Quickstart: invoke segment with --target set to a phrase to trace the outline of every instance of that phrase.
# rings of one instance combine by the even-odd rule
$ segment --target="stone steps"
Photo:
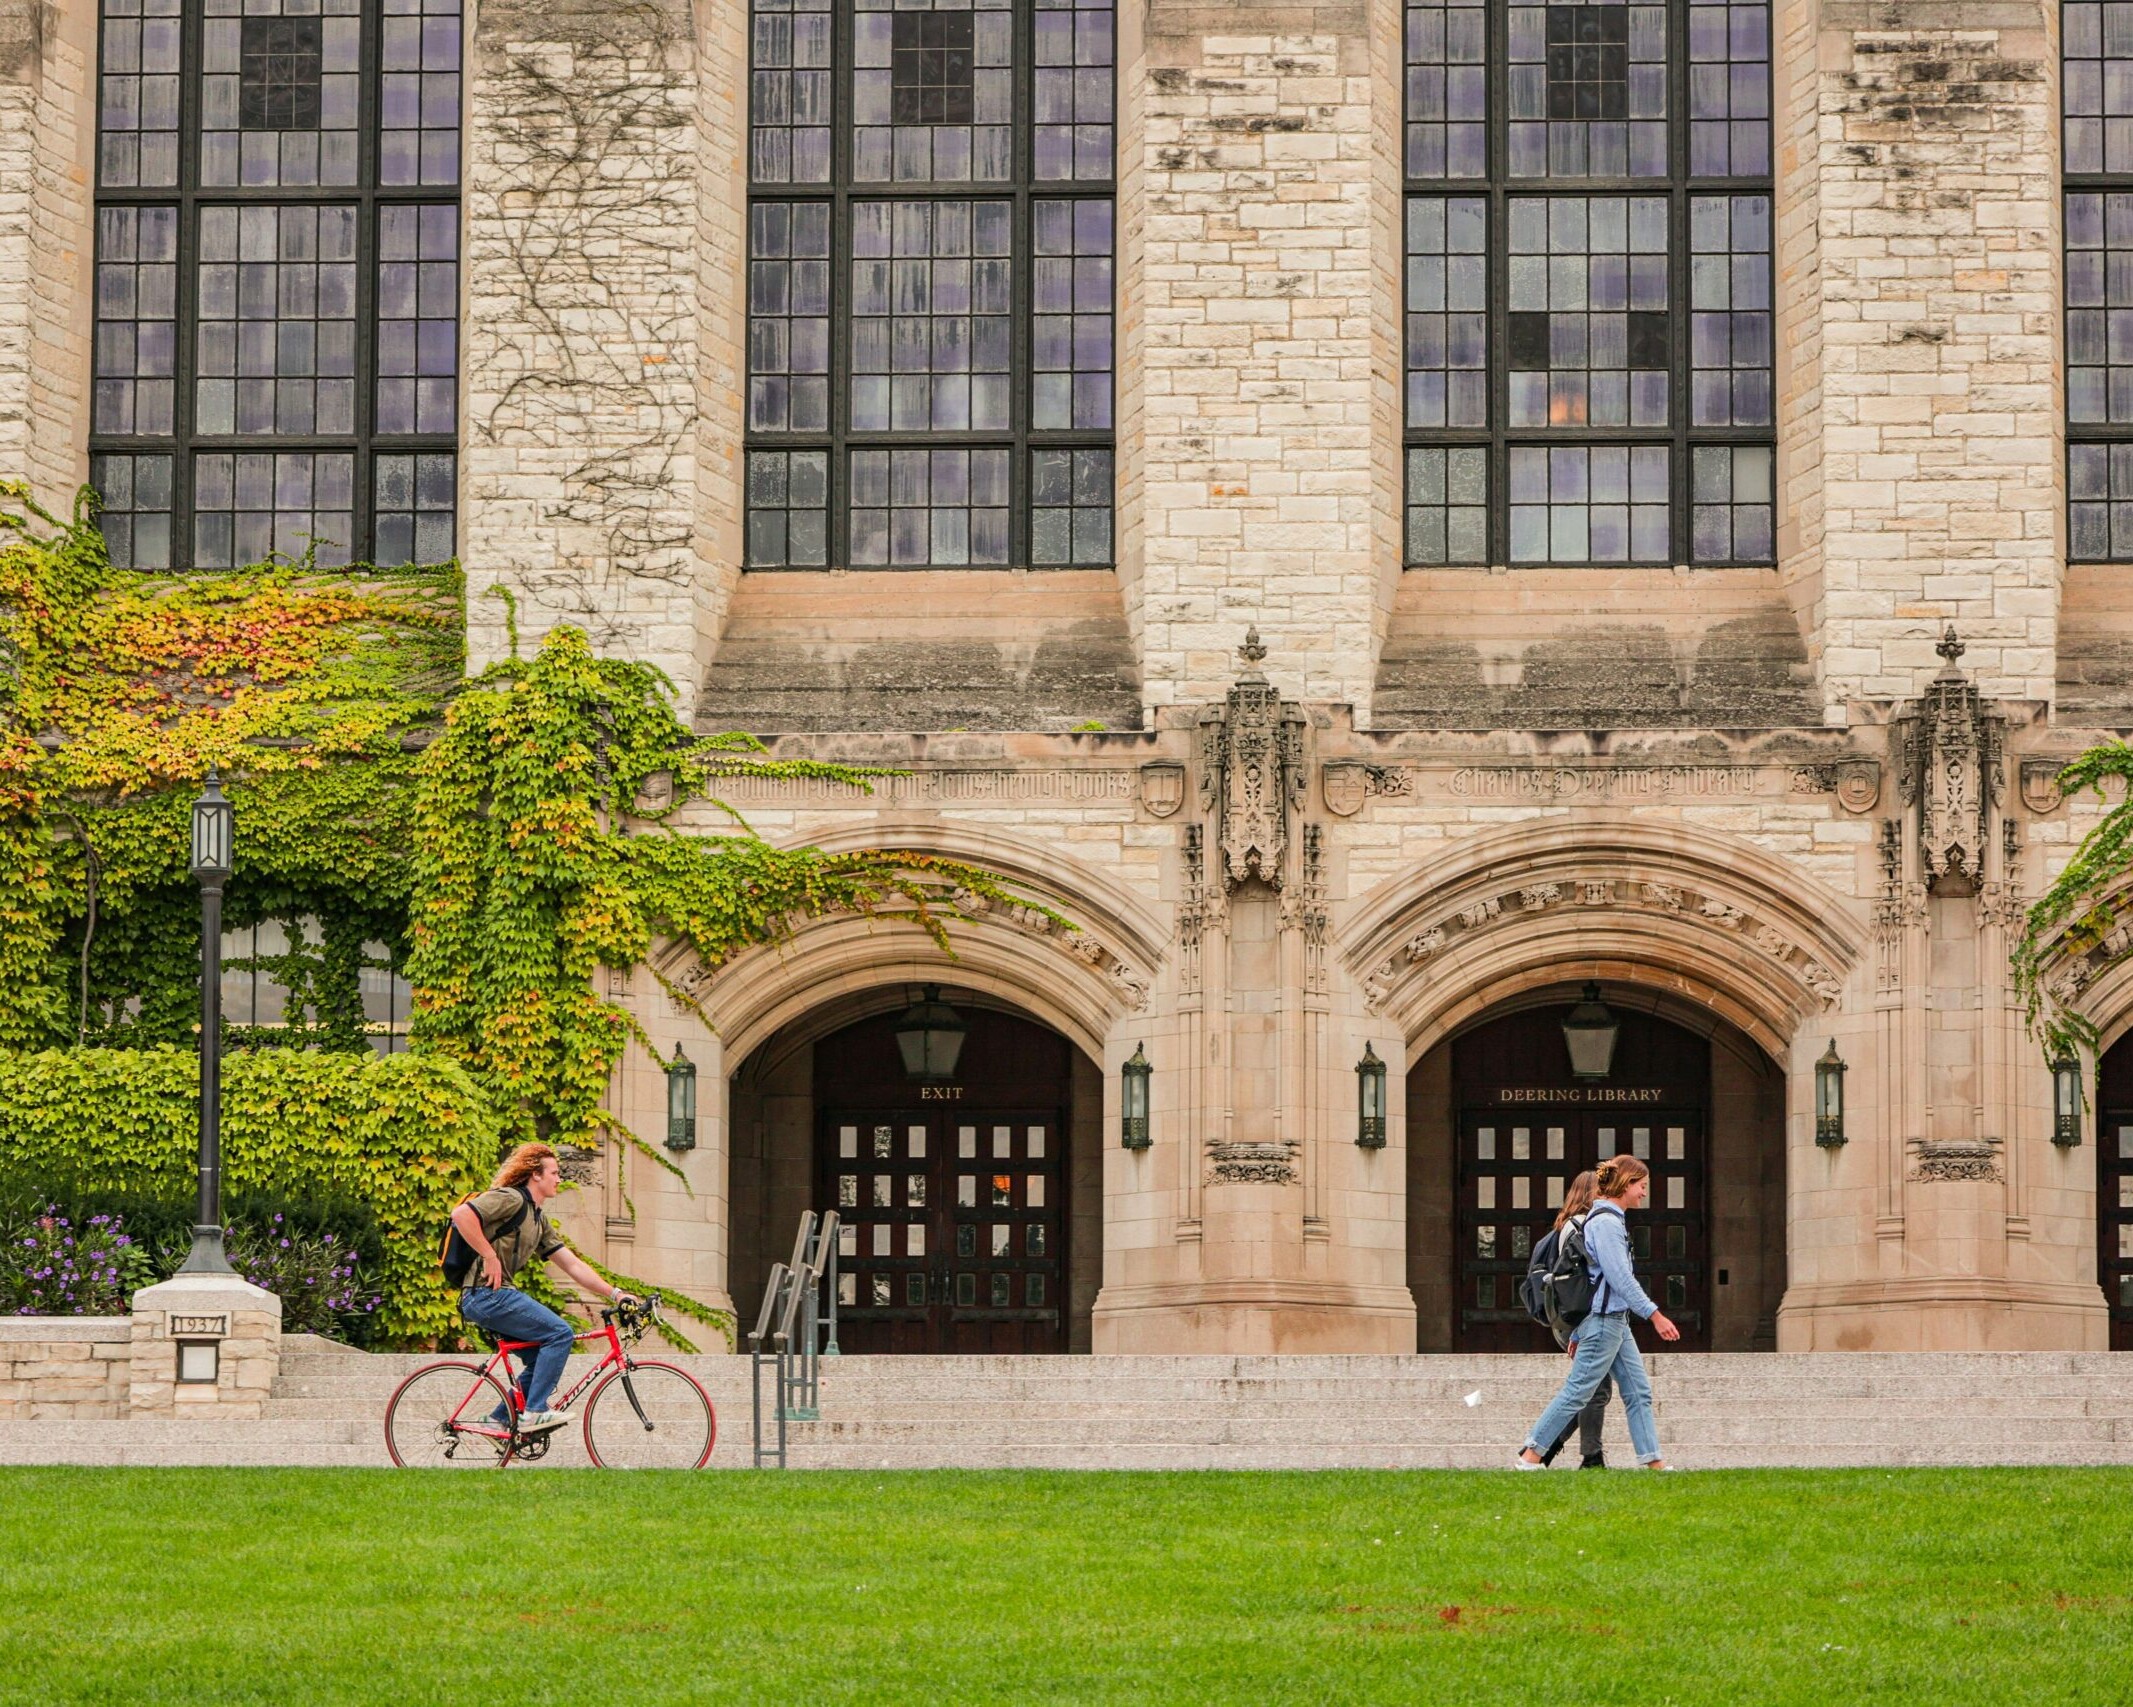
[[[1561,1358],[1507,1355],[1443,1357],[840,1358],[823,1364],[822,1420],[787,1425],[794,1466],[856,1469],[1037,1467],[1147,1469],[1403,1467],[1499,1468],[1561,1379]],[[1958,1353],[1663,1356],[1652,1359],[1658,1425],[1667,1451],[1694,1467],[2133,1462],[2133,1358],[2104,1354]],[[383,1464],[382,1411],[398,1381],[433,1357],[331,1351],[312,1342],[289,1351],[263,1421],[0,1422],[0,1462]],[[749,1363],[740,1357],[675,1358],[706,1383],[720,1418],[715,1468],[749,1463]],[[584,1464],[579,1433],[565,1430],[543,1464]],[[1619,1405],[1609,1411],[1609,1460],[1632,1462]],[[577,1381],[592,1363],[578,1359],[565,1380]]]

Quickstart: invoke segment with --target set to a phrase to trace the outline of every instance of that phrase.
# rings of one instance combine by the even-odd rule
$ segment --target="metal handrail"
[[[755,1464],[759,1469],[772,1457],[781,1469],[787,1462],[787,1422],[820,1419],[820,1357],[836,1354],[837,1265],[839,1218],[834,1210],[801,1215],[790,1263],[773,1263],[750,1341]],[[766,1358],[773,1363],[775,1378],[776,1446],[765,1447],[760,1378]]]

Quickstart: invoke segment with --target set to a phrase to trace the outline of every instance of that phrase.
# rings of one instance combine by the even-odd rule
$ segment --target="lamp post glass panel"
[[[1356,1142],[1361,1147],[1376,1149],[1385,1147],[1387,1139],[1387,1088],[1388,1070],[1385,1062],[1375,1055],[1373,1044],[1366,1042],[1365,1056],[1357,1063],[1359,1124]]]
[[[1846,1142],[1844,1126],[1844,1075],[1848,1067],[1838,1055],[1833,1039],[1815,1065],[1816,1110],[1816,1143],[1826,1147],[1840,1146]]]
[[[672,1061],[667,1067],[668,1128],[665,1146],[677,1152],[693,1149],[696,1143],[696,1067],[677,1042]]]
[[[191,869],[200,885],[202,902],[201,999],[199,1087],[198,1196],[193,1244],[180,1273],[234,1273],[226,1254],[221,1216],[219,1107],[220,1075],[220,946],[223,889],[234,865],[234,808],[222,793],[218,774],[211,770],[202,793],[192,808]]]

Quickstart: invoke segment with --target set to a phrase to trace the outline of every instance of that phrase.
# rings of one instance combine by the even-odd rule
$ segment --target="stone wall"
[[[1255,621],[1273,648],[1277,680],[1308,697],[1365,703],[1398,562],[1382,547],[1396,536],[1397,416],[1384,399],[1397,367],[1398,205],[1381,171],[1399,104],[1396,66],[1372,48],[1372,11],[1357,0],[1231,9],[1157,4],[1145,16],[1145,62],[1121,68],[1135,158],[1126,161],[1123,270],[1131,280],[1121,356],[1127,399],[1119,449],[1140,505],[1123,523],[1130,554],[1120,570],[1152,705],[1186,703],[1221,692],[1241,626]],[[1397,12],[1384,4],[1374,34],[1387,47],[1401,39]]]
[[[90,418],[91,296],[95,237],[91,216],[96,18],[90,5],[54,6],[42,0],[0,0],[0,476],[28,480],[42,502],[64,508],[87,473],[86,438]]]
[[[131,1369],[131,1323],[128,1317],[82,1317],[74,1318],[0,1318],[0,1420],[89,1420],[121,1417],[128,1413]]]
[[[599,645],[663,666],[686,693],[696,683],[708,638],[697,545],[699,139],[695,47],[689,8],[678,4],[619,8],[584,0],[483,5],[472,47],[465,162],[465,392],[461,486],[461,552],[468,565],[470,661],[478,668],[506,651],[506,616],[487,590],[501,584],[519,600],[519,634],[527,646],[558,621],[583,625]]]
[[[1909,697],[1932,675],[1939,624],[1960,624],[1983,690],[1995,697],[2051,699],[2062,545],[2063,403],[2057,369],[2062,308],[2057,156],[2059,87],[2056,8],[2034,0],[1941,0],[1895,8],[1859,0],[1821,0],[1816,153],[1795,154],[1783,184],[1796,192],[1811,172],[1819,266],[1802,266],[1796,217],[1787,217],[1786,282],[1809,299],[1787,322],[1819,330],[1821,670],[1829,703]],[[1794,29],[1782,38],[1798,56],[1805,39]]]

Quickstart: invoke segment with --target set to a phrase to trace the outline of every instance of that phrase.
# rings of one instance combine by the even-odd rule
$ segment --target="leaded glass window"
[[[1406,491],[1404,556],[1409,565],[1768,564],[1775,560],[1770,8],[1721,0],[1413,0],[1406,6],[1405,265]]]
[[[751,569],[1104,566],[1112,562],[1115,297],[1114,0],[755,0],[752,15],[745,561]]]
[[[2133,4],[2071,0],[2062,7],[2067,451],[2068,557],[2076,561],[2133,561]]]
[[[223,567],[315,550],[320,563],[438,561],[454,552],[462,0],[102,0],[92,477],[104,500],[104,534],[115,561],[145,568]]]

